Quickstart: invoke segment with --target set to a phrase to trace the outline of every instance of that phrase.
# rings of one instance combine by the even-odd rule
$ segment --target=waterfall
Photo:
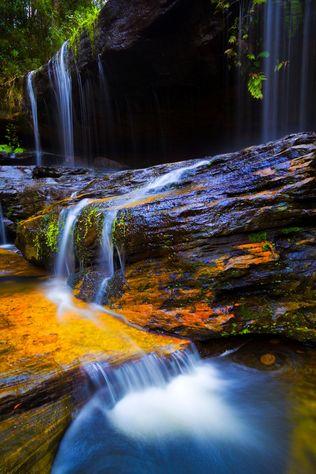
[[[268,52],[269,56],[264,62],[264,74],[267,79],[264,84],[263,115],[263,120],[262,139],[265,143],[267,140],[277,138],[278,133],[279,115],[278,99],[279,83],[279,74],[275,72],[275,68],[280,59],[280,37],[282,25],[280,21],[281,17],[280,13],[281,5],[273,0],[266,2],[264,22],[264,51]]]
[[[7,243],[6,231],[4,221],[4,217],[3,215],[1,203],[0,204],[0,244],[2,245],[6,245]]]
[[[310,76],[312,73],[312,64],[310,56],[311,40],[310,42],[311,36],[315,30],[313,28],[312,30],[313,24],[312,18],[313,20],[312,0],[306,0],[305,5],[303,33],[302,62],[301,70],[300,99],[300,113],[299,115],[300,123],[299,123],[301,131],[306,131],[309,124],[308,117],[308,111],[309,107],[308,102],[309,101],[311,92],[310,87]],[[312,86],[315,87],[315,84]]]
[[[57,103],[59,130],[66,164],[73,165],[74,163],[74,151],[73,128],[73,116],[72,93],[72,83],[71,76],[69,68],[68,42],[65,42],[59,51],[49,63],[49,74],[51,82],[55,95]]]
[[[285,134],[314,128],[316,124],[316,116],[314,104],[315,98],[316,63],[315,39],[313,33],[316,27],[316,12],[311,0],[304,0],[294,3],[277,0],[270,0],[264,5],[263,28],[264,35],[263,50],[268,53],[268,57],[264,59],[264,73],[266,77],[263,90],[262,127],[261,140],[266,141],[278,138]]]
[[[35,73],[35,71],[31,71],[27,76],[27,90],[31,106],[33,125],[34,138],[36,157],[36,164],[39,165],[41,164],[41,158],[42,154],[40,141],[40,137],[38,119],[38,115],[37,102],[35,90],[33,81]]]

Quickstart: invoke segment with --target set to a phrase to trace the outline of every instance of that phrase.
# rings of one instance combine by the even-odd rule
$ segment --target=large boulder
[[[58,249],[59,216],[62,209],[84,198],[91,200],[78,218],[74,239],[76,258],[76,267],[71,279],[80,298],[92,299],[100,282],[100,246],[103,224],[109,210],[116,208],[123,195],[139,189],[158,176],[185,167],[190,167],[175,185],[157,188],[152,193],[140,194],[119,211],[113,225],[113,238],[116,247],[124,258],[125,269],[124,277],[115,256],[116,273],[107,289],[104,302],[127,317],[131,321],[150,329],[198,339],[238,334],[259,333],[274,333],[305,340],[315,340],[315,300],[314,279],[316,266],[314,246],[315,236],[314,217],[316,134],[296,134],[275,142],[234,153],[207,158],[198,166],[196,161],[162,165],[142,170],[121,172],[97,178],[82,189],[77,197],[66,200],[19,224],[17,244],[27,258],[37,264],[51,266]]]

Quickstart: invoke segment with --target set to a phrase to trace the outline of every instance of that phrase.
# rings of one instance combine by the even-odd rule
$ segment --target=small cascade
[[[95,393],[76,418],[66,433],[60,445],[52,470],[53,474],[64,472],[71,474],[78,472],[88,472],[92,465],[95,472],[126,472],[144,474],[215,472],[219,474],[253,472],[268,474],[285,471],[287,459],[283,454],[288,443],[286,436],[280,436],[280,427],[284,431],[285,420],[281,408],[283,397],[268,380],[267,375],[227,362],[225,358],[202,361],[193,347],[183,352],[176,352],[165,358],[152,354],[113,369],[105,363],[93,363],[84,367]],[[269,446],[269,462],[267,463],[267,446]]]
[[[113,277],[115,272],[114,261],[114,246],[112,236],[112,232],[113,224],[116,218],[118,213],[118,209],[107,211],[104,215],[104,223],[102,232],[101,253],[101,266],[102,272],[105,276],[102,280],[96,295],[95,301],[97,304],[101,304],[104,295],[109,282]]]
[[[104,276],[100,282],[96,292],[94,300],[97,305],[101,305],[108,285],[115,273],[113,233],[113,224],[120,210],[126,206],[135,203],[150,193],[154,193],[161,189],[175,184],[179,182],[184,174],[197,168],[208,164],[209,160],[202,160],[191,165],[175,169],[156,178],[149,182],[144,186],[128,194],[119,197],[112,208],[104,210],[104,217],[102,235],[100,262],[101,271]],[[85,198],[78,202],[77,204],[63,210],[60,215],[59,222],[59,226],[60,232],[58,250],[55,265],[55,270],[56,282],[61,284],[63,288],[62,293],[65,288],[65,279],[73,272],[75,263],[75,247],[73,238],[76,223],[82,211],[91,203],[90,199]],[[121,269],[123,270],[123,263],[119,249],[116,249],[120,262]]]
[[[130,392],[139,391],[154,386],[164,386],[175,376],[192,371],[200,359],[196,350],[193,345],[190,350],[174,352],[168,358],[160,356],[154,353],[147,355],[132,363],[126,363],[114,369],[106,363],[98,362],[93,363],[85,367],[85,371],[92,383],[93,391],[101,389],[105,389],[105,395],[109,397],[108,402],[111,407]]]
[[[151,181],[143,187],[137,189],[131,193],[120,197],[117,202],[115,209],[110,211],[106,210],[104,216],[104,220],[101,245],[102,253],[101,261],[103,262],[102,271],[106,276],[104,278],[101,282],[96,295],[95,301],[97,304],[101,304],[109,282],[113,278],[115,270],[114,261],[114,249],[112,232],[113,230],[113,224],[117,216],[119,210],[138,201],[148,194],[169,186],[173,185],[179,182],[185,173],[207,164],[210,162],[207,160],[202,160],[190,166],[182,167],[171,171],[162,175]]]
[[[4,221],[4,217],[3,215],[1,203],[0,204],[0,245],[6,245],[7,243],[6,231]]]
[[[72,165],[74,164],[74,150],[73,127],[73,116],[72,93],[72,81],[69,69],[68,43],[65,42],[59,51],[49,63],[49,73],[50,79],[55,95],[57,104],[59,129],[65,160],[67,164]]]
[[[262,131],[261,137],[263,142],[278,138],[285,134],[314,128],[316,121],[315,107],[312,105],[315,98],[316,60],[315,41],[313,33],[316,27],[316,13],[311,0],[304,0],[300,2],[283,2],[279,0],[271,0],[266,2],[264,7],[263,26],[263,50],[268,54],[264,61],[264,67],[263,71],[266,77],[263,90]]]
[[[74,252],[73,235],[76,222],[79,217],[82,210],[89,204],[90,200],[88,199],[83,199],[73,206],[62,211],[60,216],[59,229],[62,229],[60,233],[56,264],[55,267],[55,274],[58,279],[63,279],[69,276],[74,265]]]
[[[38,166],[41,165],[41,159],[42,155],[40,139],[39,127],[38,116],[37,103],[36,94],[34,86],[34,79],[35,71],[31,71],[27,76],[27,91],[31,106],[33,125],[34,138],[36,158],[36,163]]]

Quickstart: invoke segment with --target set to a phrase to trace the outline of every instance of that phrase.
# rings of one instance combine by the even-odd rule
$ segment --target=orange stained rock
[[[194,275],[198,278],[209,275],[211,277],[231,269],[245,269],[253,265],[259,265],[279,260],[279,256],[274,247],[273,244],[267,241],[256,243],[247,243],[236,246],[236,249],[244,251],[243,255],[231,256],[225,254],[218,258],[210,264],[201,266]]]
[[[310,166],[314,158],[314,152],[306,154],[306,155],[295,158],[290,161],[290,166],[289,168],[291,172],[296,171],[300,169],[307,168]]]
[[[267,241],[262,242],[242,244],[237,246],[238,249],[248,252],[243,255],[230,258],[226,265],[225,269],[232,268],[247,268],[251,265],[256,265],[265,264],[279,259],[279,255],[274,248],[273,244]]]
[[[1,343],[0,372],[6,377],[9,373],[26,372],[30,375],[55,370],[78,366],[81,362],[99,359],[108,359],[115,363],[153,351],[165,354],[183,347],[188,343],[172,337],[151,334],[128,326],[122,322],[106,314],[90,311],[87,304],[78,300],[74,299],[74,308],[66,310],[59,321],[56,315],[56,305],[47,298],[43,284],[23,281],[18,282],[6,281],[1,284],[0,291],[0,309]],[[2,259],[0,255],[0,268]]]
[[[275,355],[270,353],[266,353],[260,357],[260,361],[263,365],[270,366],[275,364],[276,360],[276,359]]]

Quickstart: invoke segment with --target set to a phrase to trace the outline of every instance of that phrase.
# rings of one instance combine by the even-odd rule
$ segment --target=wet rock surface
[[[164,336],[149,334],[127,326],[121,322],[99,312],[92,314],[83,302],[74,300],[72,305],[63,307],[57,313],[57,305],[47,297],[47,276],[41,270],[26,263],[22,257],[15,253],[1,249],[0,254],[0,325],[1,331],[0,354],[0,470],[4,473],[49,473],[60,440],[74,413],[91,394],[89,389],[90,383],[83,367],[96,361],[116,365],[142,356],[146,353],[154,351],[162,355],[167,355],[174,351],[187,347],[187,342]]]
[[[0,200],[3,210],[4,215],[11,221],[16,224],[19,220],[24,219],[33,215],[49,204],[67,197],[78,190],[85,184],[90,182],[93,177],[97,175],[97,172],[90,169],[80,169],[57,167],[13,166],[0,166]]]
[[[196,339],[253,333],[268,333],[283,334],[301,340],[315,340],[315,233],[314,220],[316,134],[297,134],[269,144],[246,149],[240,152],[208,158],[206,163],[184,174],[180,182],[133,200],[119,211],[113,227],[114,244],[124,257],[125,267],[124,280],[117,261],[117,274],[108,290],[104,301],[131,321],[151,330],[162,331]],[[117,207],[122,195],[139,188],[158,176],[196,162],[185,162],[157,166],[142,170],[121,172],[96,178],[80,190],[76,197],[53,206],[48,210],[21,223],[18,228],[18,246],[27,258],[37,264],[50,266],[57,248],[58,216],[63,208],[84,198],[92,199],[78,219],[75,235],[77,268],[74,282],[77,294],[84,299],[90,299],[97,286],[103,218],[108,210]],[[47,239],[48,229],[55,235],[53,240]]]

